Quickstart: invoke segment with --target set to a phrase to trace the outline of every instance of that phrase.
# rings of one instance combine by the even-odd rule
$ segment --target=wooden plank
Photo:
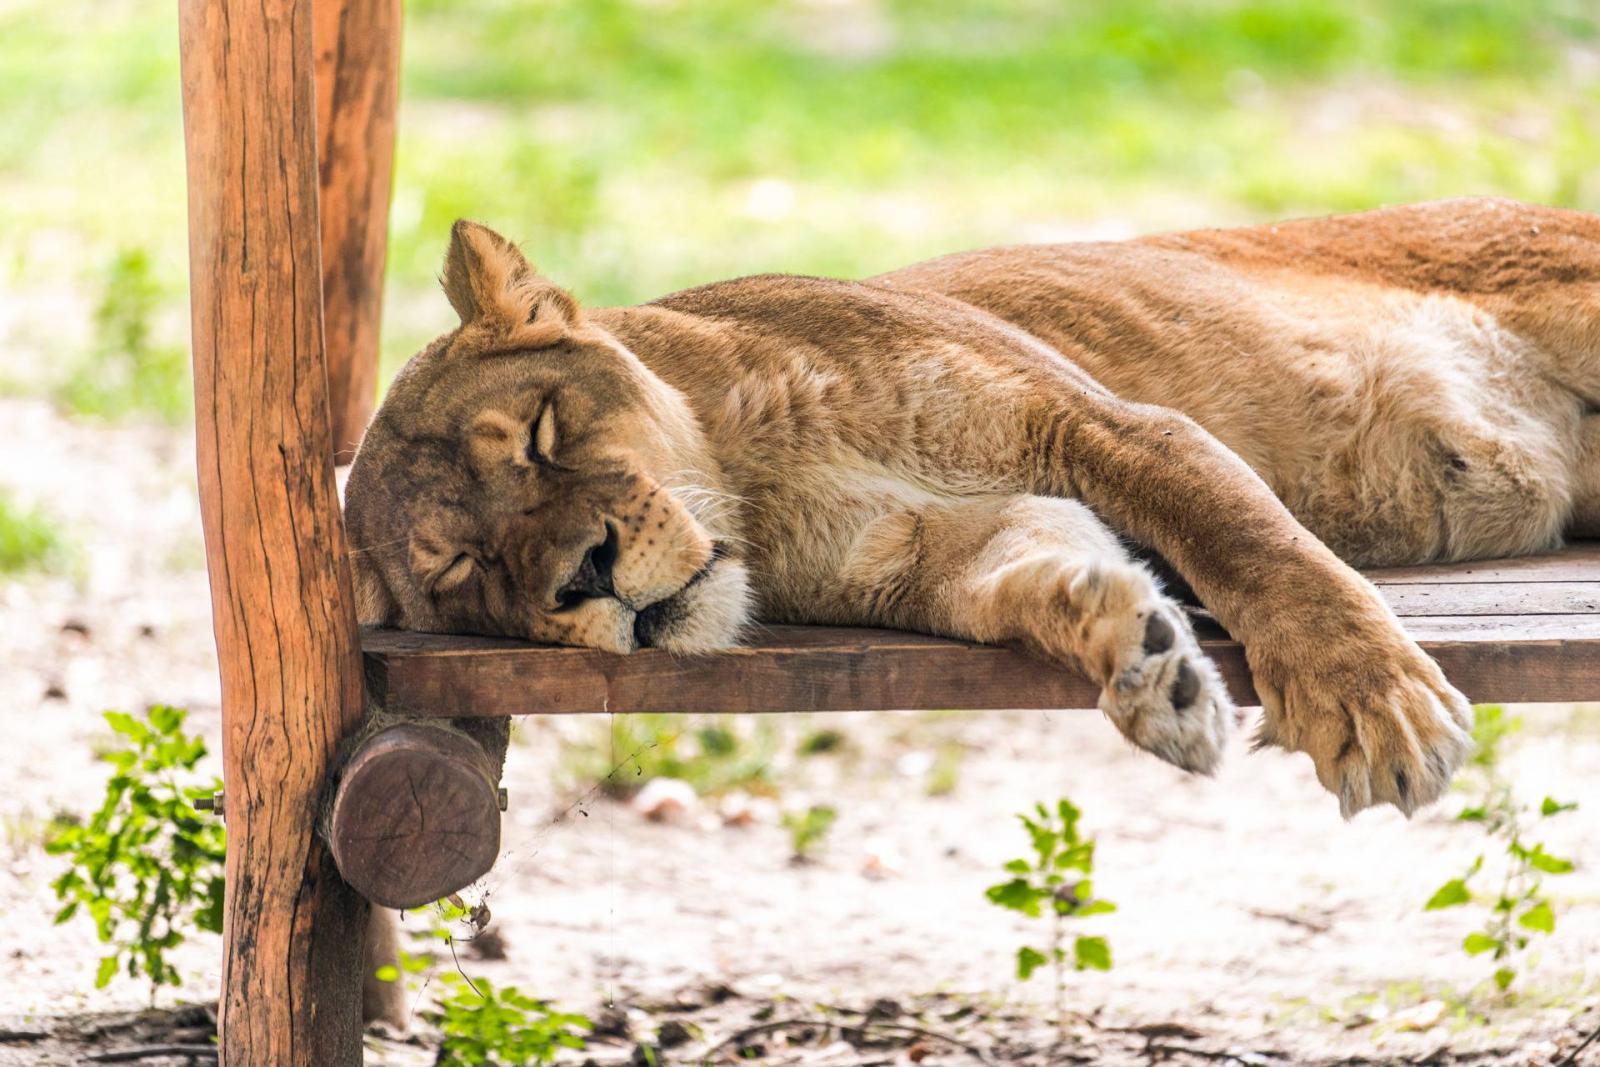
[[[1365,573],[1379,588],[1389,585],[1417,583],[1430,584],[1448,583],[1549,582],[1591,581],[1600,580],[1600,541],[1588,540],[1575,542],[1558,551],[1509,559],[1477,562],[1374,569]]]
[[[1096,706],[1097,688],[1077,675],[1009,649],[889,631],[817,627],[771,627],[755,645],[699,657],[681,657],[651,649],[623,657],[591,650],[537,646],[490,638],[453,637],[373,630],[365,634],[369,686],[375,700],[396,714],[424,716],[501,716],[536,713],[635,712],[762,712],[918,709],[1087,708]],[[1474,701],[1570,701],[1600,698],[1600,615],[1537,617],[1419,617],[1405,622],[1456,685]],[[1227,638],[1207,637],[1201,644],[1221,669],[1237,701],[1256,704],[1241,647]]]
[[[1450,680],[1474,703],[1573,703],[1600,699],[1600,629],[1590,624],[1581,638],[1490,640],[1468,640],[1422,637],[1420,644],[1433,656]]]
[[[315,830],[318,803],[341,741],[363,717],[358,638],[334,477],[322,344],[311,9],[295,0],[181,0],[179,7],[184,121],[188,167],[190,264],[198,478],[221,681],[228,840],[219,1028],[221,1060],[229,1067],[354,1067],[361,1062],[360,992],[365,903],[341,881]]]
[[[1579,614],[1575,615],[1433,616],[1413,616],[1404,618],[1403,623],[1408,632],[1424,646],[1446,642],[1455,642],[1470,645],[1564,642],[1578,644],[1600,638],[1600,614]]]
[[[1404,583],[1379,586],[1380,592],[1399,616],[1567,615],[1600,613],[1600,575],[1593,581]]]
[[[896,631],[819,627],[765,627],[749,646],[702,657],[678,657],[651,649],[625,657],[583,649],[535,646],[499,639],[369,630],[364,636],[369,687],[375,699],[397,714],[471,717],[615,711],[742,712],[940,708],[972,709],[1094,707],[1098,693],[1087,681],[1016,651]],[[1600,542],[1585,542],[1554,554],[1515,560],[1372,572],[1372,576],[1407,628],[1469,698],[1479,701],[1573,701],[1600,698]],[[1195,612],[1196,631],[1240,702],[1255,703],[1242,650],[1202,611]]]
[[[620,711],[756,711],[1093,706],[1095,689],[1072,672],[1044,669],[1021,652],[892,631],[771,626],[758,643],[706,656],[683,657],[653,649],[622,656],[586,649],[538,646],[490,638],[444,637],[392,631],[367,631],[368,675],[375,701],[396,714],[461,716]]]
[[[324,317],[330,413],[336,464],[350,463],[375,403],[384,269],[398,97],[401,27],[401,0],[314,0]]]

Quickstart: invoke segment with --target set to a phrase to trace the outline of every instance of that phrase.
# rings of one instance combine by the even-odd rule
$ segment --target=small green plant
[[[380,981],[398,981],[403,975],[426,975],[438,964],[445,952],[453,959],[456,942],[471,941],[484,931],[491,918],[487,904],[481,901],[470,905],[457,893],[446,898],[408,910],[406,914],[420,919],[420,925],[411,926],[408,932],[417,951],[399,950],[399,968],[392,965],[381,966],[374,974]]]
[[[550,1062],[558,1050],[585,1048],[583,1033],[593,1029],[590,1021],[582,1015],[557,1011],[549,1002],[530,997],[511,985],[496,987],[484,978],[469,978],[459,968],[454,943],[481,935],[491,918],[484,902],[470,905],[455,893],[450,897],[407,912],[422,919],[422,925],[410,930],[418,952],[399,951],[399,965],[384,965],[374,974],[381,981],[399,981],[407,974],[421,984],[434,983],[439,987],[433,1007],[421,1013],[423,1018],[439,1030],[441,1042],[435,1067],[519,1067]],[[434,974],[441,961],[455,968]]]
[[[527,996],[513,986],[494,987],[486,978],[469,979],[457,973],[448,973],[439,979],[445,988],[433,1008],[422,1013],[425,1019],[440,1030],[441,1043],[435,1062],[436,1067],[513,1067],[550,1063],[561,1049],[582,1050],[586,1044],[583,1034],[593,1027],[584,1015],[556,1011],[549,1002]]]
[[[1519,801],[1500,769],[1502,741],[1521,726],[1519,721],[1506,716],[1501,706],[1483,704],[1475,708],[1473,735],[1477,747],[1469,764],[1475,772],[1477,797],[1456,816],[1460,821],[1480,823],[1489,845],[1477,855],[1462,875],[1444,882],[1423,906],[1427,911],[1467,905],[1474,900],[1474,880],[1484,871],[1493,853],[1501,853],[1494,861],[1501,873],[1499,888],[1490,890],[1491,902],[1482,927],[1466,936],[1462,947],[1471,956],[1489,953],[1497,966],[1492,978],[1498,990],[1505,993],[1516,979],[1519,956],[1535,935],[1553,935],[1557,917],[1542,887],[1544,875],[1563,875],[1573,870],[1572,862],[1549,852],[1543,844],[1529,838],[1529,808]],[[1562,803],[1546,795],[1534,816],[1541,821],[1577,808],[1575,803]]]
[[[768,770],[779,745],[774,726],[767,722],[750,723],[717,717],[693,723],[678,715],[643,713],[612,715],[600,736],[589,735],[569,746],[564,759],[572,775],[584,784],[594,783],[608,796],[627,799],[654,778],[676,778],[687,782],[703,797],[739,788],[754,793],[772,793]]]
[[[947,742],[940,745],[936,752],[925,782],[925,794],[930,797],[944,797],[953,794],[959,784],[962,764],[965,754],[965,748],[957,742]]]
[[[1011,860],[1004,868],[1013,877],[986,890],[986,897],[994,904],[1034,918],[1049,918],[1050,942],[1042,949],[1026,944],[1017,950],[1017,976],[1025,982],[1042,966],[1050,963],[1055,977],[1054,1002],[1058,1026],[1061,1022],[1066,969],[1108,971],[1112,966],[1111,948],[1103,936],[1076,935],[1068,956],[1065,921],[1116,911],[1114,903],[1093,897],[1094,839],[1083,840],[1078,829],[1081,811],[1064,797],[1053,810],[1040,803],[1033,814],[1022,813],[1018,816],[1030,839],[1033,856]]]
[[[88,356],[76,367],[60,389],[60,400],[71,412],[117,419],[132,414],[149,415],[173,424],[187,418],[191,405],[186,354],[180,346],[157,343],[150,324],[165,296],[155,277],[147,251],[136,248],[119,251],[107,269],[101,297],[95,310],[93,344]]]
[[[797,747],[798,753],[803,756],[813,756],[837,753],[847,745],[847,737],[842,731],[832,728],[821,728],[809,732],[802,738]]]
[[[583,1033],[595,1028],[584,1015],[556,1011],[550,1002],[529,997],[514,985],[495,987],[487,978],[466,976],[456,955],[456,941],[470,941],[484,932],[491,918],[487,903],[468,904],[455,893],[440,901],[416,907],[407,913],[423,920],[410,930],[416,952],[401,949],[399,965],[384,965],[373,975],[383,982],[397,982],[409,975],[416,985],[438,984],[433,1007],[422,1011],[422,1019],[437,1027],[440,1040],[435,1067],[520,1067],[524,1064],[548,1064],[560,1048],[584,1049]],[[437,974],[439,963],[453,968]]]
[[[58,899],[66,902],[55,917],[56,924],[67,922],[82,909],[94,920],[99,939],[113,950],[100,961],[95,986],[104,988],[121,969],[131,978],[147,978],[153,1002],[161,985],[177,985],[181,977],[166,955],[196,931],[221,932],[225,838],[222,824],[197,812],[193,802],[220,789],[219,780],[198,778],[195,770],[208,751],[200,737],[184,734],[185,710],[159,705],[150,708],[143,719],[117,711],[104,714],[120,743],[101,757],[114,767],[100,808],[82,825],[60,825],[45,843],[48,853],[68,858],[69,866],[52,884]]]
[[[0,573],[17,573],[38,569],[48,569],[64,561],[66,554],[66,543],[47,517],[38,511],[21,507],[6,493],[0,492]]]
[[[782,816],[783,824],[791,836],[792,859],[797,863],[805,863],[813,859],[817,848],[823,843],[837,819],[836,809],[827,805],[811,805],[802,811],[787,811]]]

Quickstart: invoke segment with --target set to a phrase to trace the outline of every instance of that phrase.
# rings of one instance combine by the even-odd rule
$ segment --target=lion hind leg
[[[1577,537],[1600,537],[1600,411],[1585,415],[1581,425],[1572,511],[1568,526],[1568,534]]]

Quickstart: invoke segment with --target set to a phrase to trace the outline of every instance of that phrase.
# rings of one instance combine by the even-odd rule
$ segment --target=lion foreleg
[[[848,556],[841,586],[860,621],[989,642],[1019,644],[1038,655],[1077,669],[1103,688],[1098,705],[1131,742],[1186,770],[1209,773],[1218,765],[1234,711],[1215,667],[1201,652],[1181,607],[1163,594],[1150,574],[1130,558],[1113,533],[1079,502],[1037,497],[987,497],[951,505],[898,510],[873,521],[861,533]]]
[[[1081,391],[1075,400],[1051,399],[1033,421],[1029,452],[1044,487],[1085,500],[1117,528],[1154,547],[1173,565],[1217,618],[1242,642],[1267,714],[1259,740],[1310,754],[1323,785],[1337,796],[1346,817],[1374,803],[1392,803],[1407,813],[1440,797],[1469,748],[1470,707],[1428,656],[1411,640],[1375,589],[1296,521],[1265,483],[1214,437],[1177,412]]]

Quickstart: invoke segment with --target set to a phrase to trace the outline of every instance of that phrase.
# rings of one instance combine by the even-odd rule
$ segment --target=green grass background
[[[1600,4],[1590,0],[1072,0],[812,0],[780,3],[704,0],[414,0],[407,4],[402,101],[384,344],[387,371],[451,320],[432,283],[450,221],[465,214],[523,241],[534,262],[589,303],[633,302],[705,280],[768,269],[856,276],[963,246],[1235,222],[1469,193],[1492,193],[1600,210]],[[68,410],[98,417],[186,418],[185,208],[174,0],[0,0],[0,383],[14,390],[47,390]]]

